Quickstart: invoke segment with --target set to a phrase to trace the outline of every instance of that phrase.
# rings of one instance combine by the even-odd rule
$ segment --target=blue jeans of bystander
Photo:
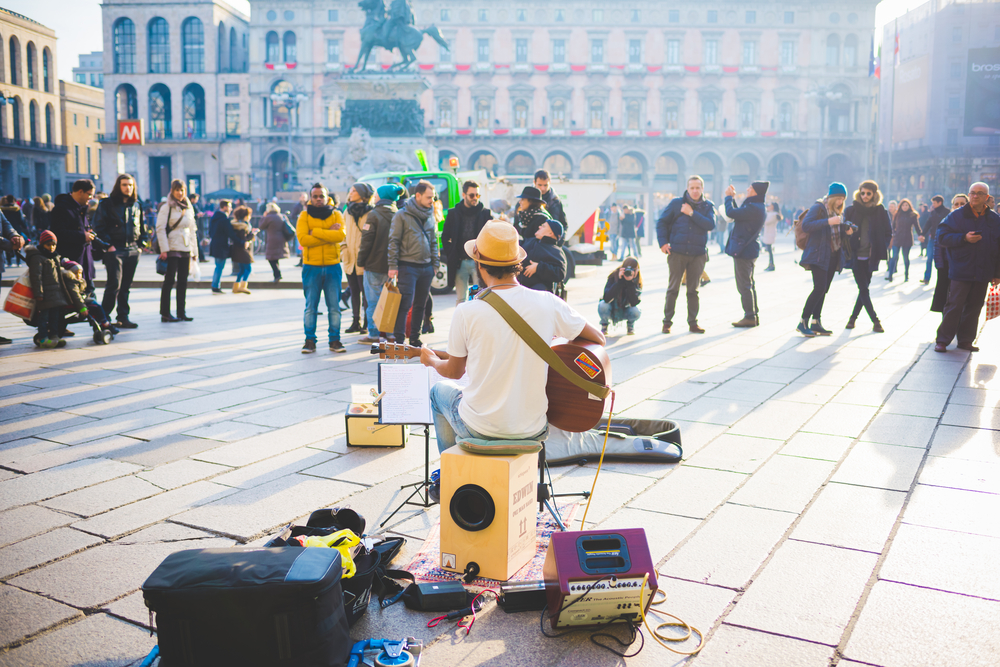
[[[384,285],[388,279],[387,274],[366,270],[363,275],[363,284],[367,302],[366,317],[366,325],[369,338],[378,338],[381,334],[374,322],[374,314]]]
[[[321,293],[325,295],[326,310],[328,318],[328,334],[330,342],[339,341],[341,316],[339,304],[342,278],[342,270],[339,264],[324,266],[304,265],[302,269],[302,280],[305,299],[304,326],[306,340],[316,340],[317,314]]]

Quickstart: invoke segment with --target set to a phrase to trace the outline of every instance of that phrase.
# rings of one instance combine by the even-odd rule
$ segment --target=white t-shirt
[[[463,397],[459,405],[459,415],[471,429],[485,436],[510,439],[526,438],[537,434],[545,428],[548,403],[545,391],[548,366],[515,332],[492,306],[480,300],[472,300],[458,306],[452,321],[447,352],[456,357],[467,357],[466,374],[469,383],[463,390]],[[555,337],[563,337],[571,340],[579,336],[586,325],[585,318],[552,294],[519,286],[495,290],[546,343]]]

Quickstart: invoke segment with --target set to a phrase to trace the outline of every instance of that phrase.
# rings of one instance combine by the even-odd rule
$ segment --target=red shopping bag
[[[33,291],[30,285],[30,280],[28,272],[24,272],[14,284],[10,290],[4,302],[4,310],[18,317],[26,320],[30,320],[34,313],[35,307],[35,303]]]
[[[986,320],[988,321],[997,317],[1000,316],[1000,285],[995,285],[991,284],[988,293],[986,301]]]

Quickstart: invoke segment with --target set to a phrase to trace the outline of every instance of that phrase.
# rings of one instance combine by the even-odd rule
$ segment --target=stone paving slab
[[[46,499],[95,484],[134,473],[138,470],[138,466],[105,459],[86,459],[17,478],[0,483],[0,509],[5,509]]]
[[[738,486],[746,481],[747,476],[743,474],[684,466],[681,466],[638,497],[629,506],[633,508],[703,519],[717,506],[734,492]]]
[[[901,492],[834,483],[830,483],[825,486],[791,534],[792,539],[879,553],[889,535],[903,505],[906,494]]]
[[[140,441],[122,436],[112,436],[87,443],[73,446],[54,443],[54,447],[47,447],[39,453],[33,452],[29,449],[23,452],[27,455],[5,462],[3,465],[23,473],[32,473],[89,458],[117,459],[122,450],[139,443]]]
[[[733,504],[790,512],[800,514],[832,472],[835,465],[829,461],[781,455],[777,455],[766,462],[728,501]]]
[[[763,465],[765,461],[783,446],[780,440],[751,437],[749,436],[725,434],[720,436],[685,461],[688,466],[714,469],[740,473],[752,473]]]
[[[921,484],[1000,494],[1000,463],[989,463],[934,456],[929,456],[920,472],[919,480]]]
[[[26,505],[0,513],[0,547],[2,547],[71,523],[76,517],[35,505]]]
[[[1000,514],[1000,495],[930,486],[918,484],[903,515],[903,520],[908,523],[991,536],[1000,538],[1000,523],[997,519]]]
[[[10,667],[26,665],[44,665],[48,667],[76,667],[82,665],[89,667],[124,667],[135,664],[147,655],[156,643],[155,637],[135,626],[112,618],[104,614],[97,614],[44,635],[30,643],[5,653],[0,653],[0,667]]]
[[[923,449],[861,441],[857,443],[832,477],[833,482],[901,491],[909,491],[925,453]]]
[[[0,549],[0,579],[5,579],[24,571],[42,564],[77,552],[103,542],[102,539],[70,528],[64,527],[22,541]]]
[[[826,435],[810,433],[801,433],[791,437],[780,451],[782,455],[816,459],[836,462],[840,460],[851,446],[854,440],[850,437]]]
[[[185,486],[194,482],[217,476],[231,470],[231,468],[189,459],[182,459],[151,470],[140,472],[137,476],[161,489],[170,490]]]
[[[699,667],[768,667],[779,664],[785,667],[814,667],[828,664],[833,654],[831,647],[767,633],[727,625],[723,625],[712,637],[708,645],[691,663]]]
[[[63,622],[83,616],[79,610],[5,584],[0,584],[0,609],[6,610],[0,616],[0,649],[25,637],[33,635]]]
[[[162,489],[135,476],[126,476],[62,495],[40,503],[43,506],[77,515],[86,518],[159,494]]]

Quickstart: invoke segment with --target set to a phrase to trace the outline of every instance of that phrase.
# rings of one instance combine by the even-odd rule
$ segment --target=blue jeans
[[[601,327],[608,326],[611,318],[612,305],[602,300],[598,304],[598,311]],[[628,325],[632,326],[641,315],[640,309],[636,306],[630,306],[625,308],[625,317]]]
[[[474,438],[488,440],[503,440],[511,438],[500,438],[487,436],[477,432],[464,423],[459,413],[459,405],[463,396],[462,389],[454,381],[446,380],[435,384],[431,387],[430,394],[435,431],[439,452],[443,452],[456,444],[457,439],[463,439]],[[517,438],[531,440],[544,441],[548,431],[547,427],[541,432],[528,438]]]
[[[321,291],[325,295],[326,309],[328,317],[328,333],[330,342],[340,341],[340,329],[341,313],[339,307],[342,277],[342,270],[339,264],[325,266],[303,265],[302,270],[303,291],[305,296],[304,329],[306,339],[316,341],[317,314]]]
[[[366,324],[369,338],[377,338],[381,335],[374,322],[374,313],[378,303],[382,289],[388,278],[387,274],[379,273],[369,270],[365,270],[363,277],[363,284],[367,302],[366,317]]]
[[[608,242],[607,244],[610,255],[617,256],[617,251],[619,243],[619,238],[617,234],[608,233]]]
[[[890,279],[896,272],[901,249],[902,251],[906,276],[908,276],[909,264],[910,266],[909,257],[910,247],[893,246],[891,252],[891,257],[889,261],[888,274]]]
[[[394,333],[396,342],[402,344],[405,340],[407,316],[412,305],[410,341],[412,344],[419,339],[431,283],[435,273],[433,265],[429,264],[421,266],[402,264],[398,265],[398,273],[397,282],[401,297]]]
[[[619,237],[621,253],[619,257],[623,258],[629,256],[628,251],[631,247],[633,257],[637,257],[640,256],[637,240],[635,237]]]
[[[474,259],[465,259],[461,263],[455,277],[456,295],[456,303],[462,303],[468,300],[468,291],[470,286],[478,284],[479,278]]]
[[[221,280],[227,258],[221,258],[215,257],[215,267],[212,282],[212,289],[221,289]]]
[[[242,282],[247,281],[251,273],[252,265],[250,264],[239,264],[240,269],[236,278],[237,282]]]
[[[928,236],[926,248],[927,259],[924,277],[924,282],[929,282],[933,266],[934,266],[935,238]]]
[[[39,309],[36,317],[38,329],[39,337],[43,340],[47,339],[54,340],[58,338],[62,327],[62,307],[54,307],[56,308]]]

